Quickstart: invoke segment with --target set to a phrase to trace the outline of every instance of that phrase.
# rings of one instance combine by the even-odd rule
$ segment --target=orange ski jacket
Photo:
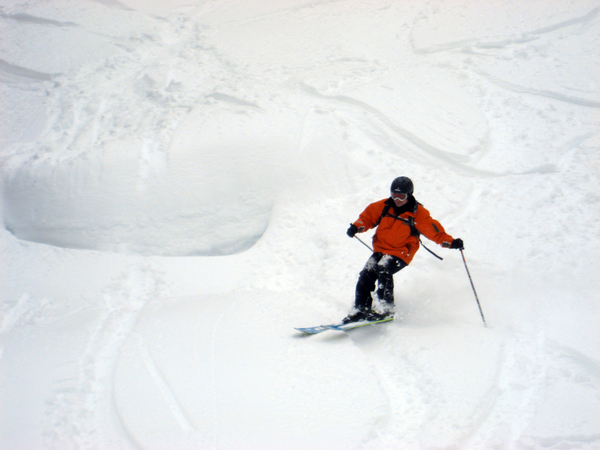
[[[428,210],[411,197],[407,208],[401,208],[401,210],[407,210],[395,216],[394,204],[392,199],[384,199],[371,204],[360,214],[359,218],[354,223],[360,233],[376,227],[376,231],[373,237],[373,251],[399,257],[409,265],[420,246],[419,237],[412,233],[410,224],[414,219],[414,226],[419,233],[445,248],[449,248],[454,239],[446,233],[442,225],[436,220],[432,218]],[[387,204],[389,207],[388,213],[382,217]]]

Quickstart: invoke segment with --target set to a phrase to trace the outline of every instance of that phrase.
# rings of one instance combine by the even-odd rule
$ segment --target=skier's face
[[[391,196],[394,201],[396,206],[400,207],[406,204],[408,200],[408,194],[400,193],[392,193]]]

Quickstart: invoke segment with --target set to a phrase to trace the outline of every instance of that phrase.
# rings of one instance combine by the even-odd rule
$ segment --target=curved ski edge
[[[345,331],[369,325],[383,323],[393,321],[395,317],[388,317],[382,320],[372,321],[363,321],[353,322],[346,324],[342,324],[338,325],[330,326],[330,329],[341,331]]]
[[[316,334],[335,328],[331,328],[337,326],[336,324],[333,324],[329,325],[324,325],[313,327],[309,327],[303,328],[295,327],[296,330],[302,333],[307,334]]]
[[[295,327],[296,330],[302,333],[307,334],[317,334],[328,330],[345,331],[369,325],[387,322],[392,321],[396,318],[393,317],[388,317],[382,320],[374,321],[363,321],[353,322],[345,324],[342,323],[338,324],[323,325],[312,327],[307,327],[305,328]]]

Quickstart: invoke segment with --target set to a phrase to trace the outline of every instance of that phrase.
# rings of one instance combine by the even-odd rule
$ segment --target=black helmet
[[[407,177],[402,176],[395,179],[391,186],[391,193],[402,193],[406,194],[411,195],[413,194],[414,188],[412,181]]]

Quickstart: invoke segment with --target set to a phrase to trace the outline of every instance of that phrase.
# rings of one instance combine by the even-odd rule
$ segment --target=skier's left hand
[[[464,249],[464,245],[462,239],[458,238],[460,239],[454,239],[450,246],[451,249],[458,249],[462,250]]]

